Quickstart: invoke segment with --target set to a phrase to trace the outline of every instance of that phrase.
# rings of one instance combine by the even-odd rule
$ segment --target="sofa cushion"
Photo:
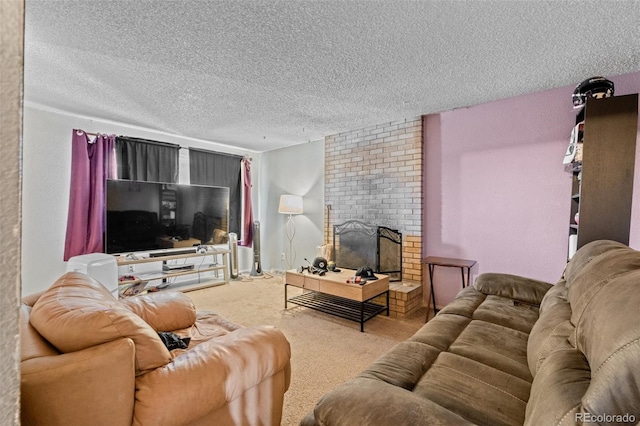
[[[528,353],[530,368],[535,377],[532,385],[530,401],[527,407],[527,425],[550,424],[573,424],[579,422],[578,414],[588,413],[598,415],[632,415],[640,419],[640,371],[637,367],[640,356],[640,323],[635,320],[637,307],[640,303],[640,253],[620,244],[605,241],[595,243],[578,251],[578,261],[583,263],[582,268],[569,275],[565,291],[563,280],[544,297],[541,307],[541,315],[530,335]],[[580,252],[584,249],[590,256]]]
[[[487,296],[485,301],[476,309],[473,315],[473,319],[492,323],[523,332],[528,334],[539,316],[538,312],[538,308],[531,305],[518,303],[517,301],[498,296]]]
[[[427,344],[436,348],[441,351],[446,351],[462,332],[471,321],[471,319],[466,317],[455,314],[449,314],[441,312],[428,322],[429,326],[420,328],[414,335],[409,338],[410,341],[415,341]]]
[[[552,285],[546,282],[511,274],[499,273],[484,273],[478,276],[474,283],[474,287],[483,294],[498,296],[514,300],[533,305],[539,305],[543,297]]]
[[[531,387],[531,391],[526,410],[526,420],[524,424],[528,426],[549,425],[571,425],[578,424],[575,417],[577,410],[580,405],[582,397],[588,388],[590,381],[590,374],[589,365],[583,354],[573,348],[567,348],[552,353],[546,358],[545,362],[540,365]]]
[[[192,300],[186,294],[176,291],[165,291],[161,292],[145,294],[127,298],[120,301],[122,305],[142,318],[148,324],[158,332],[168,332],[189,327],[195,323],[196,319],[196,309]]]
[[[589,264],[584,267],[575,277],[572,284],[568,289],[567,297],[572,309],[572,323],[577,324],[580,320],[580,318],[591,302],[592,299],[607,285],[617,277],[632,271],[640,269],[640,252],[624,246],[606,252],[594,257]]]
[[[587,305],[578,317],[575,311],[572,319],[575,323],[575,346],[587,358],[591,371],[591,384],[582,399],[582,410],[589,413],[626,414],[633,414],[636,419],[640,418],[640,369],[637,364],[640,357],[640,322],[638,318],[637,310],[640,305],[640,269],[616,276],[593,292],[589,300],[579,299],[580,306]],[[573,309],[573,302],[570,291],[570,300]]]
[[[524,421],[524,416],[530,389],[530,383],[494,368],[467,358],[448,352],[443,352],[421,379],[415,389],[414,393],[449,410],[474,424],[481,425],[521,425]]]
[[[542,316],[545,310],[550,309],[556,304],[560,303],[561,304],[568,303],[567,296],[567,284],[565,279],[561,279],[546,293],[541,302],[539,309],[539,315]]]
[[[36,331],[29,321],[29,319],[32,307],[24,304],[22,304],[20,308],[20,340],[21,348],[20,353],[21,357],[21,361],[26,361],[30,359],[39,357],[56,355],[60,353]]]
[[[567,288],[571,286],[576,275],[581,272],[584,267],[596,257],[603,253],[613,249],[626,248],[624,244],[618,242],[607,240],[598,240],[586,244],[577,251],[566,266],[563,277],[567,282]]]
[[[198,421],[218,408],[239,398],[247,398],[246,392],[279,372],[288,369],[291,352],[289,343],[281,331],[272,326],[254,326],[239,329],[217,338],[213,338],[177,355],[171,363],[142,375],[136,377],[136,405],[134,411],[134,425],[165,425],[220,424],[213,421],[206,422]],[[255,424],[245,417],[248,413],[235,413],[237,424]],[[243,408],[248,410],[255,404],[249,399],[244,401]],[[264,394],[263,398],[272,398],[270,394]]]
[[[415,341],[405,341],[400,343],[390,351],[384,354],[377,360],[372,365],[359,375],[359,377],[376,379],[407,390],[412,390],[425,372],[435,360],[441,351],[433,346]]]
[[[358,377],[342,384],[332,391],[326,394],[319,400],[312,413],[303,419],[300,426],[337,425],[380,426],[420,425],[473,425],[462,417],[442,406],[406,389],[366,377]]]
[[[164,365],[173,358],[153,328],[144,322],[144,320],[120,304],[104,286],[86,275],[75,272],[68,272],[58,279],[38,300],[33,307],[30,318],[30,322],[38,332],[59,350],[64,353],[76,351],[120,338],[129,337],[134,341],[136,349],[135,353],[137,374]]]
[[[531,383],[532,377],[528,368],[526,351],[527,347],[528,334],[523,332],[496,324],[483,321],[472,321],[449,348],[449,352],[468,358],[510,374]]]
[[[535,376],[540,366],[548,356],[557,351],[569,350],[572,349],[568,339],[574,328],[570,320],[571,316],[571,308],[566,298],[566,283],[562,280],[548,291],[543,300],[540,307],[540,316],[538,320],[534,325],[529,336],[527,347],[527,356],[529,368],[532,376]]]

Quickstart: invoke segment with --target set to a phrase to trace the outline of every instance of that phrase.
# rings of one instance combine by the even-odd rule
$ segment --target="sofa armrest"
[[[519,301],[528,304],[535,305],[539,305],[547,291],[552,287],[552,284],[542,281],[516,275],[500,273],[483,273],[477,277],[474,286],[479,292],[488,295],[495,295]]]
[[[410,391],[378,380],[365,378],[356,378],[343,384],[323,396],[316,405],[311,413],[302,420],[301,426],[338,425],[388,426],[409,425],[447,425],[452,424],[459,425],[472,424],[455,413],[437,404]]]
[[[139,316],[157,332],[168,332],[186,328],[192,326],[196,320],[196,309],[192,300],[183,293],[175,291],[164,291],[166,292],[151,293],[122,299],[121,303],[128,309]]]
[[[40,297],[45,291],[44,290],[30,295],[24,296],[22,299],[22,303],[27,305],[31,307],[35,304]]]
[[[75,352],[32,358],[21,362],[21,423],[25,425],[44,425],[48,426],[67,425],[130,425],[133,417],[135,378],[134,342],[130,339],[123,338]]]
[[[192,423],[241,396],[249,389],[284,370],[285,376],[290,374],[290,346],[283,333],[271,326],[258,326],[241,328],[230,333],[204,342],[176,356],[172,362],[138,377],[136,381],[136,404],[134,416],[134,424],[162,424],[163,420],[179,418],[185,424]],[[282,389],[272,391],[284,393],[289,380],[287,376]]]

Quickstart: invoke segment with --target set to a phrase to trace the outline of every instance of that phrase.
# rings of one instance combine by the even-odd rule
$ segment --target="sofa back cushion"
[[[539,367],[532,384],[526,410],[524,426],[553,425],[572,425],[579,424],[576,414],[580,409],[583,397],[590,387],[591,374],[588,362],[582,353],[574,349],[569,348],[550,353]]]
[[[573,332],[574,328],[570,321],[571,315],[571,309],[566,297],[567,290],[565,281],[561,280],[546,293],[541,303],[539,311],[540,316],[534,325],[529,336],[527,347],[527,359],[530,371],[534,378],[542,363],[554,352],[566,350],[571,348],[568,337]]]
[[[633,414],[636,419],[640,419],[640,326],[638,311],[640,304],[640,253],[628,248],[613,259],[609,253],[600,256],[592,261],[582,280],[578,281],[569,289],[568,297],[572,310],[572,322],[575,326],[574,332],[570,337],[570,341],[588,360],[591,370],[591,384],[582,399],[582,409],[588,413]]]
[[[618,242],[607,240],[598,240],[586,244],[577,251],[568,263],[565,269],[563,276],[568,288],[571,286],[576,275],[582,271],[584,267],[596,257],[603,253],[613,249],[628,248],[623,244]]]
[[[580,321],[580,319],[589,306],[594,297],[610,283],[618,277],[631,271],[640,270],[640,252],[626,247],[621,247],[602,253],[594,258],[574,277],[572,285],[568,286],[567,297],[571,305],[572,313],[572,321],[576,326]]]
[[[550,424],[557,425],[562,424],[563,417],[570,424],[574,424],[573,409],[578,406],[590,383],[590,370],[586,358],[570,344],[569,337],[575,330],[571,320],[571,308],[567,298],[566,280],[561,280],[545,294],[539,309],[540,317],[531,330],[527,347],[527,359],[530,371],[534,378],[526,410],[525,425],[533,426]]]
[[[163,365],[172,360],[171,355],[155,331],[140,317],[124,307],[114,298],[104,286],[86,275],[76,272],[68,272],[58,279],[49,289],[45,291],[34,305],[30,317],[30,322],[37,331],[61,352],[73,352],[121,338],[131,338],[135,344],[136,369],[138,374]]]
[[[193,302],[188,296],[181,292],[175,291],[162,291],[164,292],[150,293],[126,298],[120,301],[123,306],[132,312],[139,316],[157,332],[168,332],[191,327],[196,321],[197,312]]]
[[[534,379],[528,404],[525,424],[572,424],[587,420],[588,415],[634,416],[640,420],[640,369],[637,364],[640,357],[640,324],[637,312],[640,301],[640,253],[618,243],[603,241],[586,245],[573,256],[581,264],[579,268],[567,268],[566,283],[562,280],[545,296],[540,308],[540,318],[532,330],[528,344],[528,361]]]
[[[20,353],[21,357],[21,361],[26,361],[30,359],[46,356],[57,355],[60,353],[36,331],[29,321],[31,311],[32,307],[25,304],[21,304],[19,313],[20,317],[20,339],[21,349]]]

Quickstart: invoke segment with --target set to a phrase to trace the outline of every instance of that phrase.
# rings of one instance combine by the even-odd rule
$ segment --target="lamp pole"
[[[285,227],[285,234],[288,241],[288,245],[287,250],[285,253],[285,259],[288,265],[289,269],[292,269],[296,259],[296,255],[295,246],[293,242],[295,235],[295,225],[293,215],[289,213],[288,218]]]
[[[282,214],[287,214],[288,218],[285,227],[285,234],[288,244],[285,254],[285,259],[289,269],[292,269],[295,262],[296,256],[295,246],[294,245],[293,240],[295,236],[295,225],[293,215],[299,214],[303,214],[303,204],[302,197],[298,195],[284,194],[282,196],[281,194],[278,212]]]

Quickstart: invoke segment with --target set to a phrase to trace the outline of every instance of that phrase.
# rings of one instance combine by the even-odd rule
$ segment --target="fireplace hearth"
[[[335,226],[333,230],[333,246],[334,250],[333,257],[338,267],[350,269],[357,269],[366,266],[371,268],[378,273],[389,275],[390,281],[402,281],[402,235],[399,231],[387,227],[374,225],[355,220],[351,220]]]

